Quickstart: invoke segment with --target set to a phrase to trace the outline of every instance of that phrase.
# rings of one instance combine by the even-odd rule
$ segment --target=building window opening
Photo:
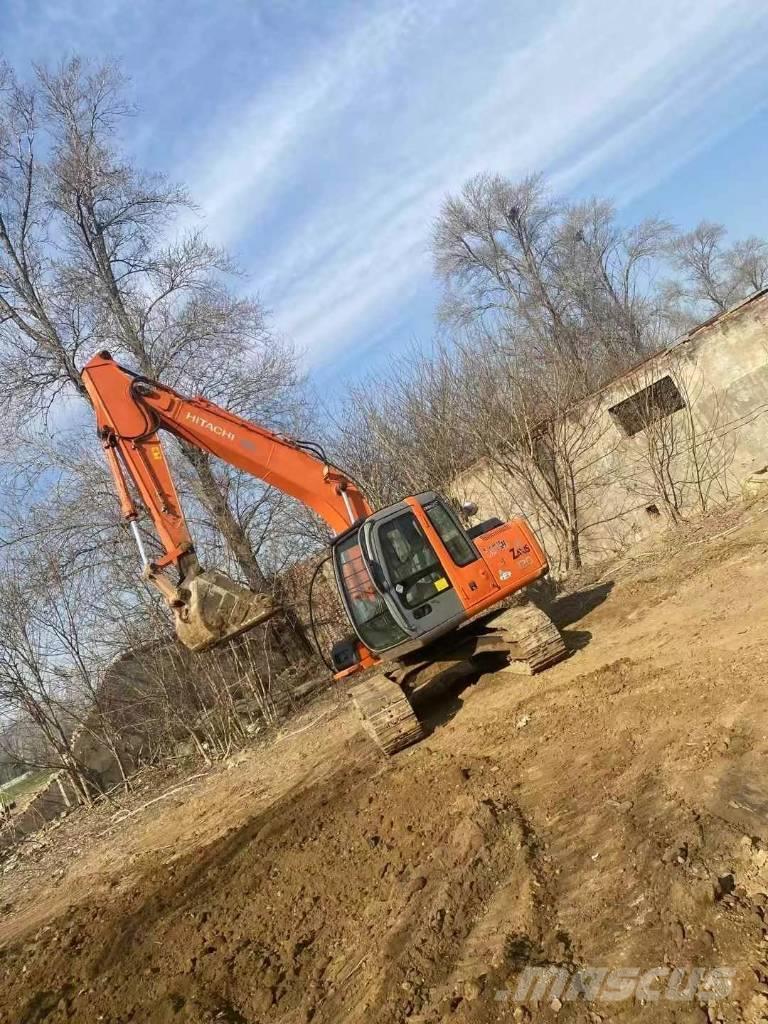
[[[609,413],[627,437],[631,437],[648,427],[653,423],[668,417],[678,410],[685,408],[685,402],[671,376],[666,376],[610,408]]]

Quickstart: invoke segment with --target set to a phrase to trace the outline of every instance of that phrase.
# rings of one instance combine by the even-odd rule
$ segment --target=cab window
[[[466,566],[478,558],[474,548],[461,527],[449,510],[440,502],[436,502],[425,507],[425,513],[457,566]]]
[[[353,535],[340,542],[336,548],[336,556],[339,579],[343,588],[345,602],[357,632],[364,644],[373,651],[383,651],[405,640],[407,635],[395,621],[384,600],[374,586],[363,557],[357,535]]]
[[[382,524],[379,530],[379,541],[387,574],[391,585],[403,605],[408,609],[416,608],[450,587],[437,556],[413,513],[406,512]]]

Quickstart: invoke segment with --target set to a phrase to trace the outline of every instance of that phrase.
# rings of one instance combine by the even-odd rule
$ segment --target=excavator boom
[[[85,365],[82,378],[94,406],[98,430],[116,488],[124,519],[131,524],[142,555],[145,577],[159,589],[175,616],[177,636],[194,651],[206,650],[251,628],[277,611],[269,595],[257,594],[217,572],[201,570],[158,431],[165,430],[190,446],[220,458],[303,502],[325,520],[333,534],[342,532],[372,511],[355,482],[322,458],[318,448],[283,437],[227,411],[201,397],[189,398],[162,384],[137,376],[116,363],[107,352],[101,352]],[[151,561],[146,556],[137,523],[139,513],[129,483],[148,512],[164,550],[161,556]],[[165,570],[178,569],[179,581],[174,583]]]

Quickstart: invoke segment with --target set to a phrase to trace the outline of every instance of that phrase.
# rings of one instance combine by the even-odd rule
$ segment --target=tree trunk
[[[579,531],[572,527],[569,530],[568,539],[571,567],[574,569],[580,569],[582,566],[582,558],[580,548],[580,544]]]
[[[269,589],[268,584],[255,556],[245,531],[230,507],[211,467],[208,455],[204,452],[186,444],[182,444],[182,451],[194,470],[200,486],[204,503],[215,521],[250,588],[257,592],[263,593]]]
[[[204,452],[182,443],[182,450],[194,470],[200,485],[204,502],[251,589],[261,594],[269,590],[269,584],[258,562],[245,531],[230,507],[225,495],[213,472],[208,455]],[[275,640],[288,663],[294,663],[302,657],[314,652],[304,629],[289,609],[282,608],[282,622],[274,631]]]

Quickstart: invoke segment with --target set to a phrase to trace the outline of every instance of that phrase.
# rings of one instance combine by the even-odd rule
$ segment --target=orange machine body
[[[439,558],[446,573],[469,616],[475,615],[545,575],[549,569],[546,556],[526,521],[522,519],[511,520],[475,538],[473,542],[481,557],[463,567],[456,564],[418,501],[410,497],[407,501]]]
[[[345,473],[328,462],[317,447],[277,435],[200,397],[188,398],[159,383],[141,378],[115,363],[107,352],[98,354],[85,365],[82,377],[94,407],[99,433],[125,519],[132,524],[138,517],[134,491],[151,517],[164,552],[145,565],[145,576],[162,591],[169,605],[183,622],[188,613],[184,605],[192,581],[204,582],[159,433],[162,428],[192,446],[216,456],[304,503],[321,517],[339,540],[365,522],[374,513],[357,484]],[[411,509],[459,600],[468,619],[543,576],[548,570],[547,559],[527,523],[522,518],[495,527],[471,540],[478,557],[465,566],[457,565],[417,498],[409,497],[403,502]],[[376,588],[360,551],[358,564],[354,558],[347,561],[341,584],[352,598],[376,600]],[[337,673],[337,678],[374,666],[390,654],[377,655],[357,638],[357,664]],[[174,586],[163,571],[170,566],[178,569],[181,580]],[[215,625],[204,645],[192,649],[204,649],[215,644]],[[223,585],[218,577],[207,589],[221,594]]]

